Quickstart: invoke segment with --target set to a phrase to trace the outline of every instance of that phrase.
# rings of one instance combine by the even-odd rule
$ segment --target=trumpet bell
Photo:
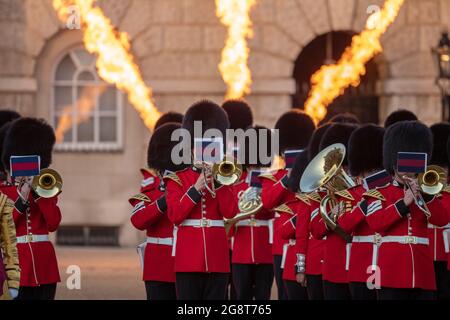
[[[441,192],[444,188],[446,184],[447,180],[447,175],[445,171],[442,167],[432,165],[428,166],[426,172],[419,174],[418,179],[419,185],[422,191],[423,192],[430,195],[435,195]]]
[[[62,189],[62,179],[58,172],[52,169],[42,169],[39,176],[34,176],[31,186],[35,193],[39,196],[43,198],[51,198],[57,195]]]
[[[224,160],[218,163],[214,164],[212,170],[214,179],[218,182],[223,185],[231,185],[237,182],[240,178],[242,174],[242,165],[238,164],[233,158],[227,156]]]

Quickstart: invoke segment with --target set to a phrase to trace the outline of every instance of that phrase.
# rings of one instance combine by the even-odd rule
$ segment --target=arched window
[[[337,31],[319,36],[310,42],[301,52],[296,61],[293,75],[296,81],[296,93],[293,97],[293,107],[299,108],[303,108],[309,93],[311,87],[310,82],[311,77],[322,65],[336,62],[341,56],[347,46],[351,44],[353,32]],[[347,88],[342,96],[338,97],[328,108],[328,112],[326,120],[339,113],[348,112],[355,114],[363,122],[368,122],[379,123],[379,114],[378,110],[379,102],[379,98],[377,92],[377,85],[379,78],[378,66],[373,59],[366,66],[366,74],[362,77],[360,85],[356,88],[352,87]]]
[[[58,140],[56,148],[60,150],[101,151],[119,150],[122,146],[122,106],[123,96],[115,87],[106,83],[99,78],[95,66],[96,58],[80,47],[67,52],[57,64],[54,70],[52,100],[52,117]]]

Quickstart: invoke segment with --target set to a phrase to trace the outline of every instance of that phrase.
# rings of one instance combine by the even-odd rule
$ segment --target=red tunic
[[[326,236],[324,252],[323,279],[324,280],[335,283],[348,283],[348,260],[351,244],[346,242],[338,233],[329,231],[318,210],[312,213],[313,217],[311,221],[311,232],[316,239],[322,239]],[[337,202],[344,202],[346,211],[351,211],[356,204],[361,198],[363,189],[357,188],[343,191],[335,194]]]
[[[232,263],[237,264],[272,264],[272,257],[271,248],[272,246],[269,241],[269,229],[268,224],[269,220],[273,218],[274,213],[264,208],[262,208],[257,214],[239,224],[236,224],[233,230],[234,239],[233,244]],[[244,181],[247,177],[248,173],[244,172],[241,178],[241,181],[233,186],[236,196],[241,191],[245,190],[250,186]],[[249,226],[244,224],[250,222]]]
[[[428,222],[438,226],[445,226],[448,222],[448,216],[440,200],[436,197],[428,203],[428,207],[431,212],[431,216],[428,220],[425,215],[414,203],[407,208],[403,202],[404,192],[403,188],[395,182],[377,190],[385,200],[371,200],[368,204],[366,220],[371,228],[382,235],[383,239],[379,251],[378,264],[381,275],[381,286],[395,288],[418,288],[426,290],[435,290],[436,288],[433,259],[428,243]],[[394,236],[403,239],[402,243],[392,241]]]
[[[280,233],[283,239],[289,242],[284,246],[282,263],[283,269],[283,280],[292,281],[296,281],[295,262],[296,264],[295,239],[296,223],[296,219],[297,215],[292,211],[292,207],[296,201],[287,203],[285,208],[278,207],[276,210],[280,215],[279,219],[282,224],[281,228]]]
[[[134,209],[131,218],[131,222],[135,228],[142,231],[146,231],[148,241],[145,247],[143,275],[143,281],[175,282],[174,259],[172,256],[172,245],[169,244],[173,239],[173,225],[168,218],[164,192],[164,186],[160,184],[160,180],[158,176],[153,176],[149,177],[144,175],[144,181],[152,182],[141,186],[141,193],[133,197],[129,200]],[[157,243],[161,241],[165,243]]]
[[[232,218],[237,214],[238,210],[236,195],[233,188],[228,186],[222,186],[216,190],[216,198],[212,197],[208,191],[204,190],[200,193],[193,187],[201,173],[197,168],[193,167],[165,177],[167,195],[168,217],[178,228],[176,244],[175,267],[175,272],[207,272],[226,273],[230,272],[230,262],[228,240],[223,226],[211,226],[226,218]],[[189,219],[198,220],[203,219],[204,224],[195,226],[187,226],[182,224]]]
[[[338,224],[347,234],[351,234],[353,237],[349,259],[348,280],[350,282],[367,282],[368,277],[372,274],[372,268],[375,268],[378,249],[378,246],[375,240],[380,239],[379,234],[377,234],[370,228],[365,219],[365,213],[361,210],[359,206],[355,206],[352,211],[345,212],[338,219]],[[353,189],[349,190],[352,195],[354,195],[355,199],[362,195],[369,201],[374,198],[361,185]],[[368,242],[368,238],[372,238],[374,242]]]
[[[287,169],[281,169],[273,173],[260,175],[260,179],[262,184],[262,192],[261,196],[263,205],[267,210],[272,210],[282,204],[295,199],[295,194],[286,188],[287,173]],[[281,238],[280,232],[279,232],[281,225],[276,214],[273,224],[274,235],[273,233],[272,254],[275,255],[283,255],[283,246],[289,242]]]
[[[296,254],[302,257],[306,261],[305,270],[305,274],[310,275],[322,275],[323,268],[324,240],[315,239],[311,234],[310,223],[312,217],[312,212],[319,208],[321,199],[321,195],[317,193],[312,193],[307,196],[309,200],[309,206],[303,201],[296,201],[297,207],[292,209],[297,213],[296,226]]]
[[[430,241],[430,248],[434,261],[447,261],[448,257],[448,243],[446,246],[446,239],[450,239],[450,223],[449,223],[443,227],[438,227],[431,224],[428,225],[428,237]],[[450,219],[450,188],[446,187],[443,191],[440,199],[443,205],[449,214],[449,221]]]
[[[20,286],[26,286],[31,287],[60,282],[60,278],[57,260],[53,244],[48,240],[43,242],[38,242],[18,243],[19,262],[21,271],[20,282]],[[30,191],[29,201],[30,205],[29,209],[22,213],[15,208],[13,214],[14,220],[16,227],[16,236],[19,238],[23,236],[48,236],[49,232],[55,232],[59,226],[61,221],[61,213],[57,204],[58,200],[57,196],[52,198],[35,198]],[[16,186],[2,186],[2,190],[14,203],[20,198]]]

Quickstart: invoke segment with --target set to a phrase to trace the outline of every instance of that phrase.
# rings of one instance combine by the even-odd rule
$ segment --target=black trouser
[[[435,261],[434,264],[435,269],[436,285],[437,285],[436,298],[439,300],[450,300],[450,272],[447,268],[447,262],[445,261]]]
[[[308,300],[308,295],[306,287],[304,287],[300,284],[295,281],[285,280],[284,281],[284,282],[288,298],[288,300]]]
[[[284,285],[282,277],[283,271],[283,269],[281,269],[282,255],[274,255],[273,257],[274,261],[274,265],[273,266],[275,279],[278,291],[278,300],[287,300],[287,294]]]
[[[176,272],[176,284],[177,296],[179,300],[225,300],[229,276],[229,273],[210,273],[188,272]]]
[[[57,284],[55,283],[53,284],[48,284],[42,285],[35,287],[21,287],[20,286],[18,295],[17,300],[53,300],[55,299]]]
[[[367,283],[359,282],[349,282],[349,287],[351,295],[352,300],[377,300],[377,293],[375,289],[372,289],[372,290],[368,288]]]
[[[324,299],[327,300],[350,300],[351,298],[349,287],[348,283],[335,283],[324,280],[323,283],[324,295]]]
[[[174,283],[157,281],[145,281],[145,285],[147,297],[147,300],[176,300],[176,290],[175,285]]]
[[[232,274],[235,290],[236,288],[237,300],[252,300],[253,298],[256,300],[269,300],[270,298],[274,275],[272,264],[232,264]]]
[[[231,273],[229,279],[228,283],[227,298],[229,300],[237,300],[237,295],[233,280],[233,277]],[[231,264],[232,258],[232,250],[229,250],[230,256],[230,270],[232,267],[232,262]]]
[[[381,288],[378,292],[378,296],[379,300],[433,300],[434,296],[434,292],[415,288],[415,289],[390,288]]]
[[[323,284],[322,277],[321,275],[306,275],[307,287],[307,291],[309,300],[324,300]]]

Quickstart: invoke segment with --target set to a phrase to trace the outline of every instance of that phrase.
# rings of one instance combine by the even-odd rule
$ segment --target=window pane
[[[60,63],[57,69],[56,74],[56,80],[72,80],[76,68],[74,64],[70,55],[67,55]]]
[[[77,139],[78,142],[93,142],[94,140],[94,124],[93,117],[91,116],[87,116],[82,114],[78,116],[79,122],[78,126]]]
[[[116,98],[117,92],[116,88],[112,87],[108,87],[105,92],[104,92],[100,98],[99,105],[99,110],[115,111],[116,109],[117,103]]]
[[[63,142],[72,142],[73,139],[72,130],[71,126],[65,125],[65,130],[61,132],[64,132],[63,138]],[[61,117],[56,116],[55,119],[55,130],[59,129]],[[64,124],[66,124],[69,122],[65,121],[64,120]],[[58,142],[60,142],[59,140]]]
[[[86,50],[80,48],[75,50],[74,51],[75,55],[81,65],[86,66],[91,66],[95,60],[95,57],[87,52]]]
[[[56,86],[55,89],[55,108],[57,112],[69,107],[72,108],[72,89],[71,87],[61,86]]]
[[[91,85],[87,85],[85,86],[78,86],[77,89],[77,112],[80,113],[88,114],[92,112],[95,108],[97,101],[97,97],[100,89],[96,86]]]
[[[117,140],[117,122],[116,117],[100,117],[100,142],[116,142]]]
[[[91,72],[85,71],[81,73],[80,73],[78,77],[78,80],[85,81],[94,81],[96,80],[94,75]]]

